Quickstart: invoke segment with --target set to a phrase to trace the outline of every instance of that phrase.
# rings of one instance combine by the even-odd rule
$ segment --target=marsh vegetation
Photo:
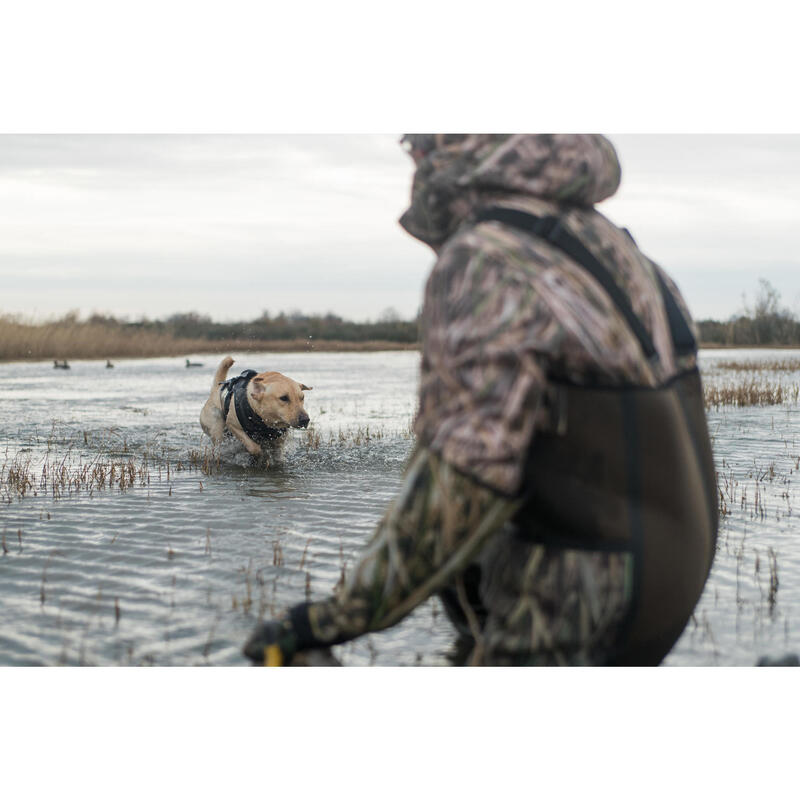
[[[790,356],[778,358],[771,356],[732,359],[717,355],[704,370],[704,399],[706,410],[717,409],[728,406],[741,408],[755,406],[798,405],[800,398],[800,358]]]
[[[237,323],[216,323],[209,317],[191,313],[174,315],[164,320],[121,320],[112,316],[95,314],[83,319],[75,312],[47,321],[35,320],[9,315],[0,315],[0,361],[56,359],[93,359],[183,356],[194,353],[265,352],[329,351],[334,352],[415,349],[417,339],[417,321],[402,321],[388,309],[377,322],[350,322],[334,315],[279,314],[275,319],[265,313],[254,321]]]

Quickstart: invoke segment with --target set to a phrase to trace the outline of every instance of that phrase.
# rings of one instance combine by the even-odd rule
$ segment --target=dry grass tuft
[[[129,453],[127,442],[105,441],[99,443],[99,451],[91,455],[82,454],[72,448],[77,444],[77,439],[62,441],[54,427],[49,438],[41,443],[47,445],[46,453],[36,457],[26,448],[17,453],[0,455],[0,504],[9,504],[14,500],[21,500],[28,496],[48,496],[55,500],[71,495],[112,489],[124,492],[135,487],[148,488],[152,483],[167,483],[171,495],[174,473],[198,471],[208,475],[220,470],[219,456],[211,448],[190,451],[188,462],[167,460],[166,454],[148,446],[137,454]],[[63,444],[68,448],[56,455],[55,444]]]
[[[800,396],[800,385],[796,384],[785,386],[779,382],[767,381],[758,381],[751,377],[740,382],[721,384],[707,383],[704,387],[704,404],[706,410],[717,409],[723,406],[743,407],[769,405],[780,405],[786,403],[797,403]]]
[[[360,425],[345,429],[340,428],[335,432],[331,430],[328,434],[327,442],[323,439],[323,435],[313,426],[307,429],[303,435],[301,442],[307,452],[318,450],[325,447],[353,447],[368,446],[371,442],[385,439],[389,440],[397,438],[404,439],[413,438],[413,420],[406,427],[398,431],[388,430],[382,426],[378,428]]]

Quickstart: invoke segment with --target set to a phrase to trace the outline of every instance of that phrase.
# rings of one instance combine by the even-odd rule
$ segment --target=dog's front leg
[[[234,435],[245,447],[250,454],[256,457],[260,457],[262,454],[262,448],[242,431],[234,427],[228,427]]]

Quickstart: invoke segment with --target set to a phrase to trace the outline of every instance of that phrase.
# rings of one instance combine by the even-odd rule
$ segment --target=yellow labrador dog
[[[303,406],[304,392],[312,389],[277,372],[258,373],[249,369],[236,378],[227,379],[227,374],[234,361],[231,357],[225,357],[219,365],[213,379],[210,395],[200,414],[200,424],[216,445],[222,442],[226,430],[238,439],[253,456],[261,456],[263,444],[277,444],[290,428],[306,428],[310,419]]]

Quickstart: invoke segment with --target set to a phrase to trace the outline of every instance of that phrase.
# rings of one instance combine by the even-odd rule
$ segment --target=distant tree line
[[[209,316],[192,312],[175,314],[160,320],[143,319],[132,321],[95,313],[84,322],[79,320],[77,312],[70,312],[52,324],[74,326],[94,325],[125,334],[160,334],[184,340],[202,340],[217,342],[234,340],[267,341],[335,341],[351,343],[382,341],[413,346],[419,339],[419,316],[412,320],[402,320],[394,309],[388,308],[381,313],[376,321],[356,322],[344,319],[336,314],[310,315],[297,311],[281,312],[274,316],[266,311],[252,321],[230,322],[216,322]],[[743,310],[724,321],[708,319],[697,321],[700,344],[711,345],[747,346],[782,345],[800,345],[800,319],[790,310],[781,306],[779,293],[768,281],[761,279],[753,307],[743,303]]]
[[[780,306],[780,294],[767,280],[761,279],[754,305],[750,307],[745,302],[743,310],[726,321],[703,320],[697,321],[700,343],[705,344],[746,346],[781,345],[800,345],[800,320],[790,309]]]
[[[348,342],[381,341],[414,344],[418,338],[418,319],[403,321],[394,309],[388,308],[380,315],[377,321],[357,322],[346,320],[332,313],[321,315],[309,315],[296,311],[288,313],[282,312],[273,317],[266,311],[253,321],[235,322],[216,322],[209,316],[193,312],[176,314],[162,320],[142,319],[138,321],[119,320],[112,316],[97,314],[91,316],[87,322],[128,330],[132,332],[143,331],[168,334],[181,339],[204,339],[209,341],[238,340],[268,341],[305,339]]]

